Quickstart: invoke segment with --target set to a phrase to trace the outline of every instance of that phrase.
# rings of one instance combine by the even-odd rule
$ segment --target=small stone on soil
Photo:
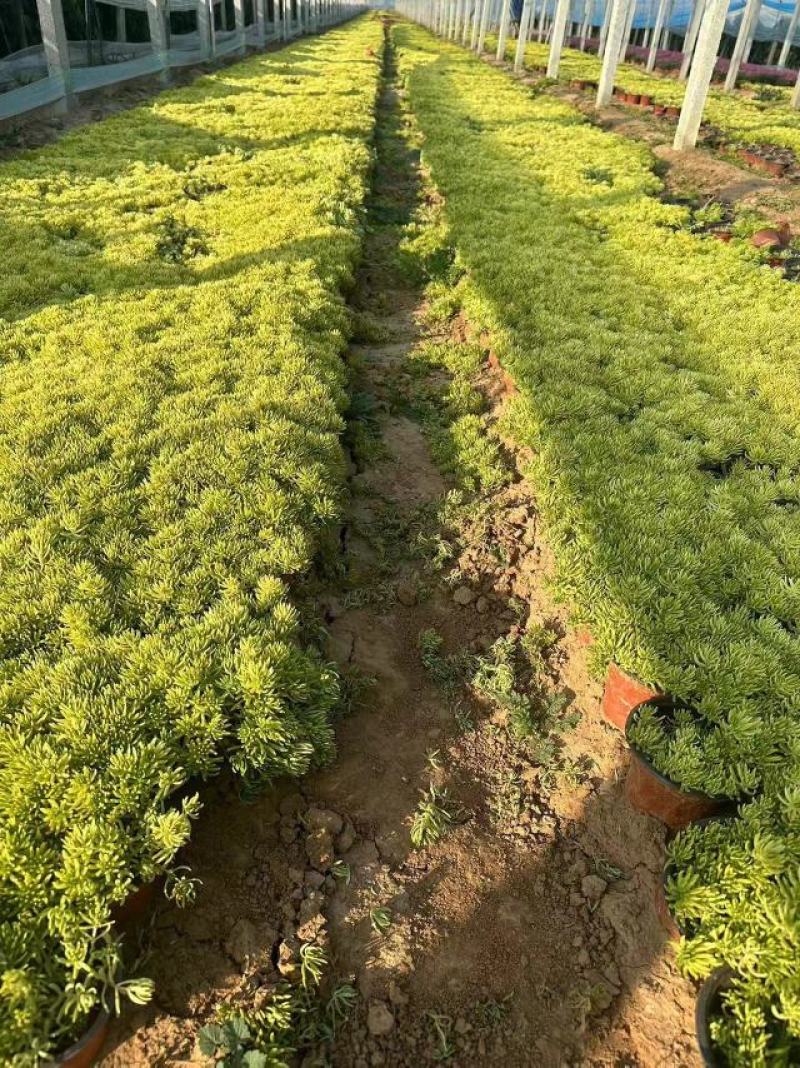
[[[587,875],[582,879],[581,886],[583,896],[591,903],[599,902],[606,890],[608,883],[597,875]]]
[[[457,588],[453,595],[453,600],[457,605],[466,606],[472,603],[475,599],[475,593],[468,587],[462,586]]]

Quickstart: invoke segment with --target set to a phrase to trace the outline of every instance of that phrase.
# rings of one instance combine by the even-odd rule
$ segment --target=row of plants
[[[800,154],[800,111],[791,107],[789,101],[791,90],[779,87],[759,90],[752,93],[738,92],[730,94],[713,87],[709,90],[703,119],[718,129],[728,142],[782,146]],[[633,63],[619,63],[614,84],[627,94],[650,96],[654,104],[666,107],[681,107],[686,85],[672,78],[649,72]],[[560,79],[598,81],[603,62],[597,56],[566,47],[561,56]],[[533,41],[526,44],[525,63],[533,67],[546,67],[550,46]],[[508,58],[513,59],[514,42],[509,42]]]
[[[249,786],[286,774],[300,774],[332,753],[330,714],[339,697],[335,671],[302,644],[290,589],[338,512],[346,468],[340,442],[346,398],[342,352],[349,327],[343,292],[351,285],[361,241],[382,38],[379,23],[365,20],[236,65],[2,165],[0,177],[2,387],[0,418],[0,1062],[35,1066],[65,1047],[119,994],[147,997],[147,984],[125,981],[113,911],[136,889],[163,875],[179,904],[192,897],[194,883],[176,859],[200,807],[195,785],[227,763]]]
[[[693,234],[690,209],[661,201],[662,187],[646,148],[596,128],[556,95],[527,89],[463,51],[405,24],[397,29],[401,74],[424,136],[423,158],[442,194],[459,265],[467,271],[463,297],[470,320],[491,333],[493,348],[520,388],[506,415],[508,433],[532,451],[529,469],[557,559],[556,588],[593,635],[592,659],[599,674],[611,662],[689,707],[686,715],[638,715],[633,738],[655,766],[683,789],[749,802],[742,811],[752,832],[740,868],[751,889],[729,890],[724,876],[735,844],[718,831],[694,829],[675,839],[676,864],[683,877],[715,889],[715,909],[700,910],[681,950],[686,971],[700,978],[727,964],[738,977],[720,1004],[717,1040],[732,1065],[788,1064],[800,1035],[796,1011],[798,914],[796,887],[800,842],[790,831],[800,774],[798,595],[800,492],[796,353],[800,339],[798,290],[730,244]],[[783,879],[766,864],[761,848],[766,835],[780,845]],[[761,913],[758,880],[770,885],[770,907]]]

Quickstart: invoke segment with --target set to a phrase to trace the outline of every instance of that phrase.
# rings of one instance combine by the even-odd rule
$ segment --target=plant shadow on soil
[[[409,149],[390,48],[387,54],[376,141],[377,162],[365,256],[353,304],[380,324],[385,341],[351,346],[355,390],[368,394],[378,449],[372,461],[353,464],[353,498],[341,541],[348,551],[344,581],[312,577],[305,592],[330,625],[328,653],[362,688],[337,728],[338,757],[331,766],[244,806],[230,778],[213,783],[185,860],[204,884],[195,909],[160,909],[149,935],[150,968],[157,982],[156,1003],[119,1022],[106,1055],[108,1068],[203,1061],[193,1046],[197,1031],[225,1001],[247,1008],[293,966],[280,947],[310,936],[325,942],[336,978],[352,978],[361,996],[352,1017],[324,1048],[307,1051],[304,1063],[354,1067],[431,1064],[692,1066],[699,1064],[691,1034],[692,988],[678,977],[653,905],[663,862],[663,830],[628,807],[621,786],[626,757],[620,736],[599,717],[599,688],[587,671],[585,650],[545,588],[550,562],[530,488],[513,473],[507,485],[472,503],[450,577],[426,568],[425,555],[409,551],[409,530],[439,503],[449,484],[433,463],[422,427],[411,417],[417,377],[408,373],[408,356],[420,337],[421,293],[396,272],[396,246],[422,195],[417,152]],[[584,774],[546,780],[543,767],[511,733],[503,710],[477,700],[462,684],[438,683],[420,661],[420,633],[441,635],[440,659],[483,656],[496,639],[523,632],[525,613],[557,634],[547,655],[546,684],[583,713],[579,725],[561,740],[561,765],[574,768],[589,755],[594,766]],[[453,822],[449,833],[426,848],[412,849],[408,828],[423,790],[448,789]],[[507,397],[501,373],[484,365],[479,384],[487,401],[490,431]],[[390,923],[383,932],[375,928],[376,909],[388,909]],[[330,875],[335,859],[348,865],[348,879]],[[450,340],[462,340],[464,323],[453,323]],[[437,369],[436,386],[444,391],[449,375]]]

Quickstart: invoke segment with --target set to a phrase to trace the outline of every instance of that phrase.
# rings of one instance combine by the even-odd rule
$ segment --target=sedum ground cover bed
[[[135,886],[166,872],[169,893],[190,899],[193,884],[174,859],[200,806],[192,784],[228,763],[247,779],[301,772],[331,752],[330,712],[338,697],[335,674],[300,645],[290,579],[308,567],[321,533],[337,512],[345,466],[339,440],[345,396],[341,354],[348,325],[341,293],[353,280],[370,160],[382,29],[363,21],[237,65],[0,166],[0,245],[4,251],[0,308],[0,882],[0,1062],[31,1066],[81,1032],[103,994],[121,982],[119,947],[107,927],[111,909]],[[146,983],[127,989],[134,998],[147,996]]]
[[[746,96],[739,92],[728,93],[712,88],[708,96],[703,120],[714,125],[731,141],[783,146],[791,149],[800,156],[800,112],[789,105],[790,90],[770,87],[768,99]],[[627,92],[650,95],[657,104],[681,106],[686,84],[654,72],[650,74],[640,66],[629,63],[619,63],[615,84]],[[566,47],[561,56],[560,79],[599,80],[602,62],[597,56]],[[525,59],[530,66],[546,67],[550,45],[530,41],[526,46]],[[509,42],[507,57],[513,59],[514,42]]]
[[[698,712],[675,725],[643,718],[637,739],[659,768],[687,787],[729,797],[760,795],[739,820],[712,834],[693,832],[674,848],[680,884],[670,886],[672,904],[687,930],[680,957],[687,972],[700,978],[725,961],[738,973],[716,1036],[735,1064],[792,1063],[800,1036],[796,964],[800,930],[796,873],[800,859],[800,733],[797,717],[799,672],[800,462],[797,353],[800,349],[800,292],[720,242],[702,242],[684,229],[685,211],[655,198],[660,186],[645,148],[591,127],[571,106],[545,93],[530,92],[495,69],[413,27],[397,29],[401,72],[425,139],[424,158],[445,198],[452,240],[466,276],[460,286],[470,319],[490,329],[496,350],[521,390],[508,419],[512,434],[532,450],[531,470],[559,564],[557,585],[595,635],[598,668],[613,658],[629,671],[691,702]]]

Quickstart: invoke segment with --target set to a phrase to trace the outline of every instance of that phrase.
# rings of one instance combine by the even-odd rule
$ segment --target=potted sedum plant
[[[742,808],[740,818],[708,821],[689,827],[676,836],[668,848],[667,900],[683,935],[678,954],[679,965],[689,977],[706,980],[698,999],[698,1040],[707,1064],[743,1068],[800,1064],[800,784],[796,780],[777,795],[762,797]]]

